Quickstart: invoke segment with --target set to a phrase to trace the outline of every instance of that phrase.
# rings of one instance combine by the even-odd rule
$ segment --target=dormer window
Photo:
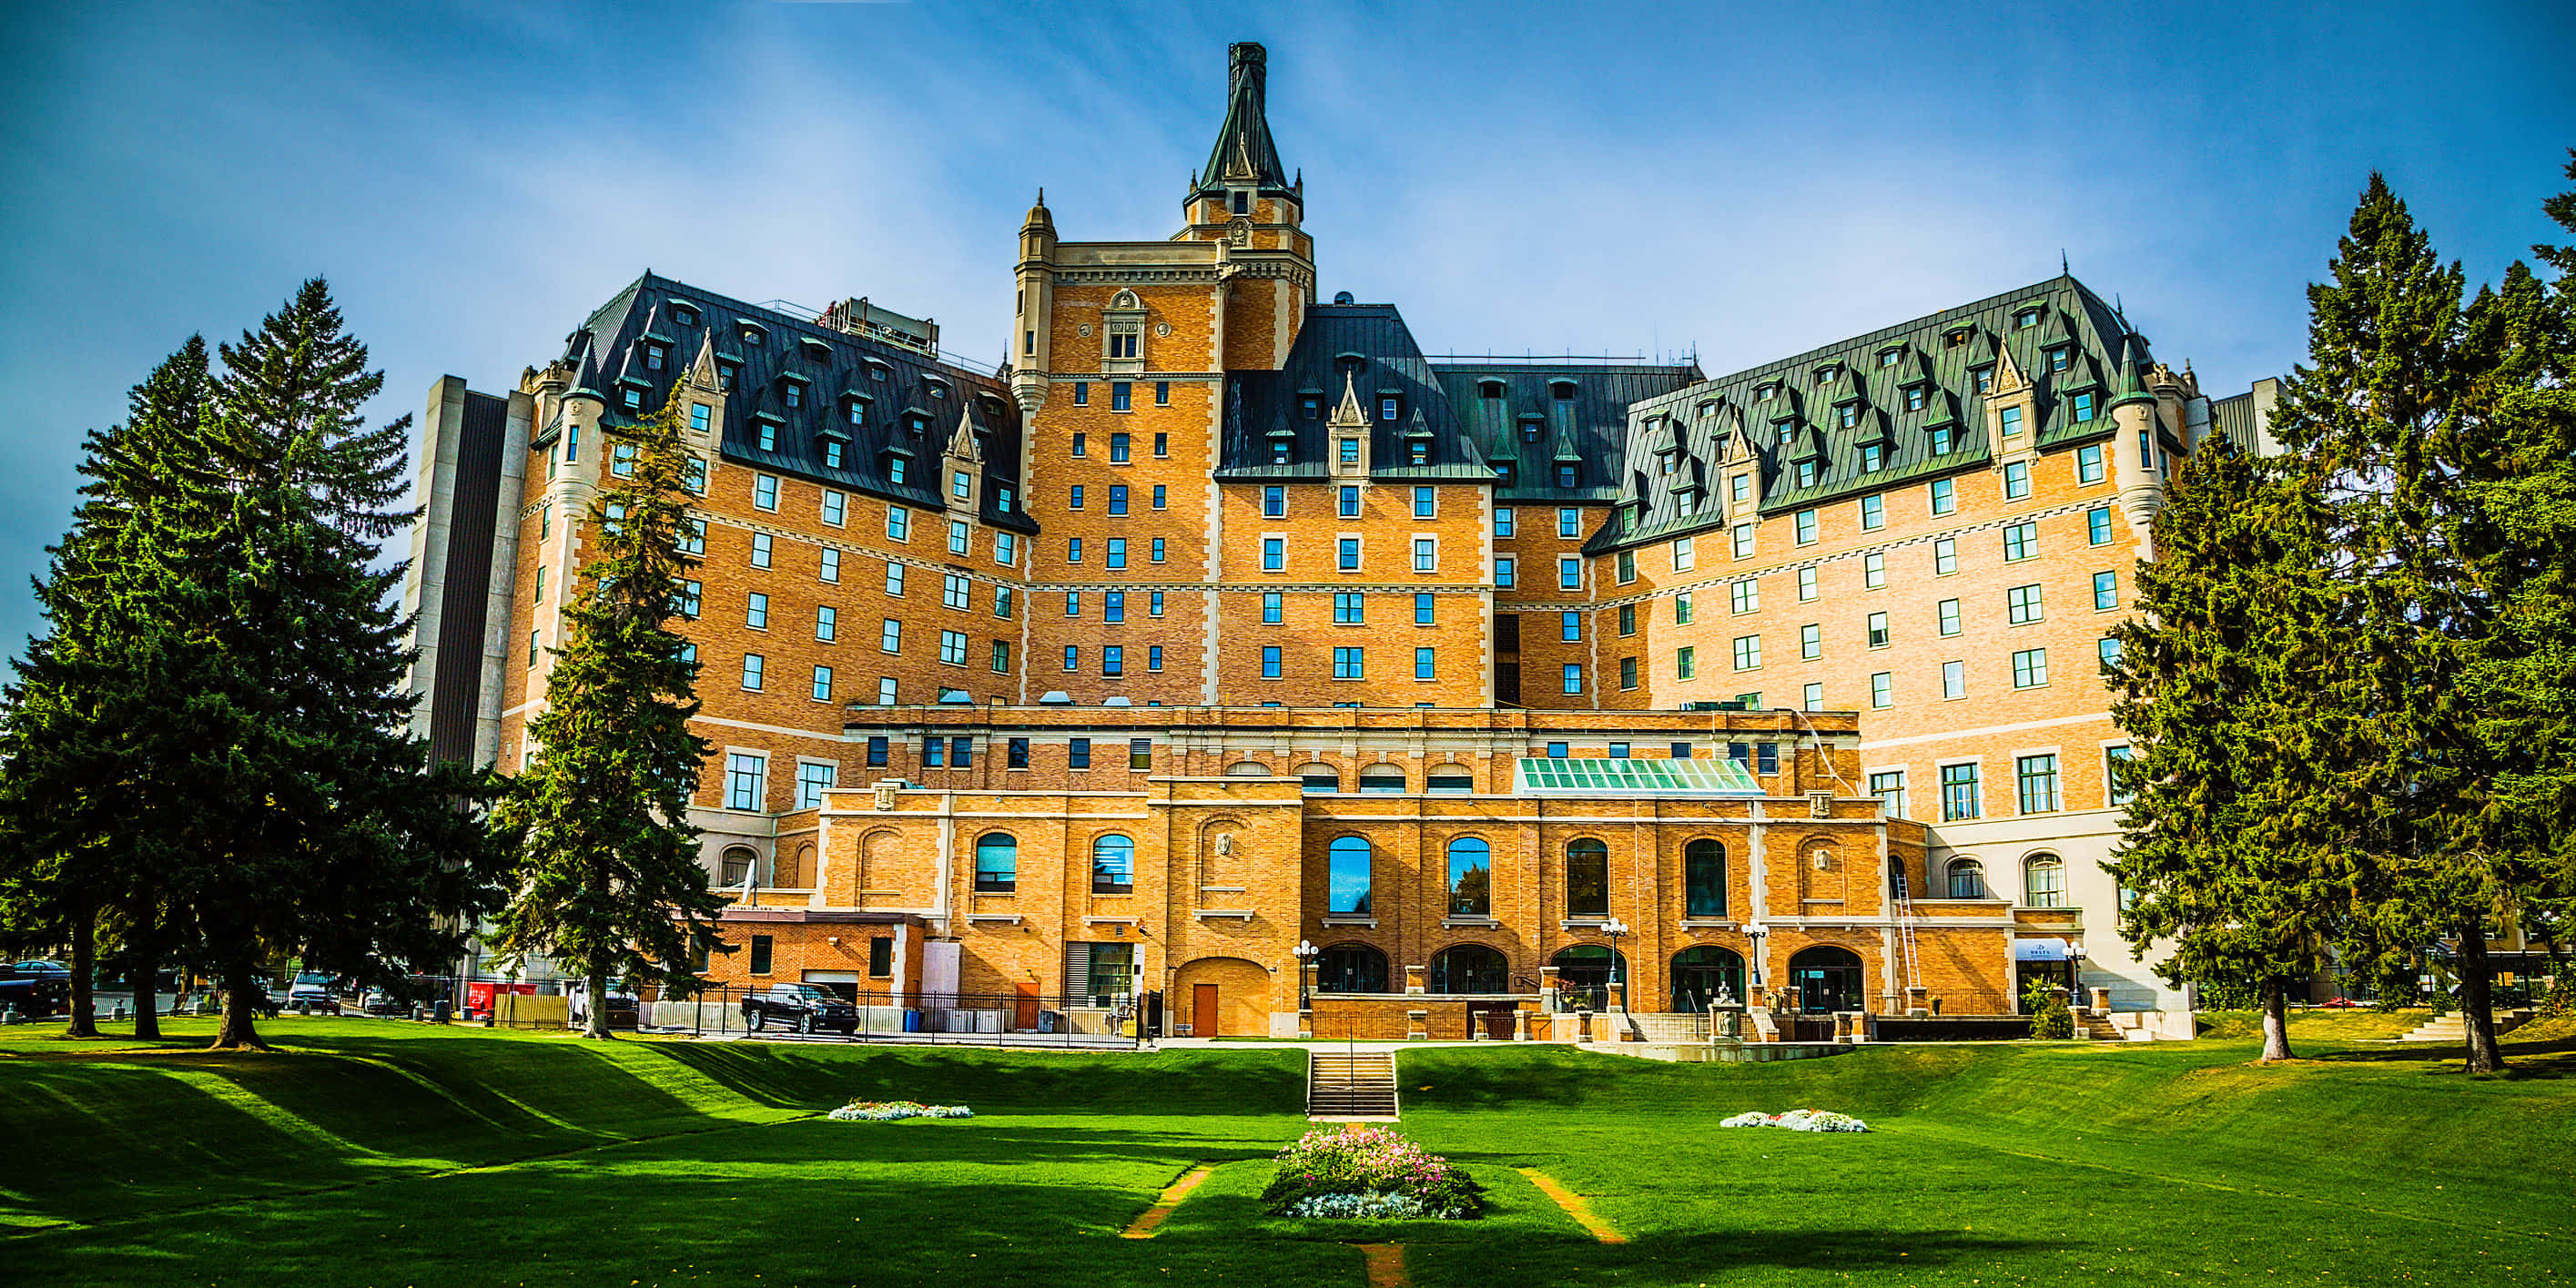
[[[757,446],[764,451],[775,451],[777,446],[777,435],[778,427],[776,423],[764,420],[757,423],[756,432]]]
[[[1794,421],[1788,420],[1782,420],[1775,423],[1776,441],[1786,445],[1794,440],[1796,433],[1796,426]]]
[[[1794,467],[1796,486],[1803,488],[1814,487],[1818,477],[1818,464],[1814,459],[1797,461]]]
[[[675,323],[682,326],[694,325],[698,320],[697,311],[689,305],[674,303],[672,307],[672,318]]]
[[[664,369],[666,356],[664,346],[654,343],[647,343],[642,346],[645,369],[651,372],[659,372]]]
[[[1525,417],[1520,421],[1521,437],[1524,442],[1533,444],[1539,441],[1544,422],[1538,417]]]
[[[782,383],[781,391],[783,406],[792,409],[801,407],[801,401],[803,389],[801,383],[791,380]]]
[[[916,414],[905,417],[906,432],[915,437],[919,437],[925,434],[928,422],[926,417]]]
[[[641,410],[642,392],[634,387],[630,386],[621,390],[621,400],[623,409],[632,412]]]
[[[945,382],[934,379],[926,381],[927,392],[931,398],[938,399],[944,399],[948,393],[948,388]]]
[[[1489,400],[1499,400],[1503,398],[1505,393],[1505,386],[1503,381],[1490,379],[1479,382],[1479,389],[1480,397]]]
[[[1409,458],[1412,465],[1417,467],[1427,465],[1428,440],[1417,438],[1409,442]]]
[[[1902,349],[1893,347],[1881,351],[1878,355],[1879,366],[1883,368],[1893,367],[1897,365],[1902,355]]]
[[[1990,365],[1975,368],[1972,372],[1973,386],[1978,394],[1992,394],[1995,386],[1995,367]]]
[[[1506,488],[1515,487],[1517,479],[1517,463],[1507,460],[1494,463],[1494,467],[1497,471],[1499,484]]]
[[[1842,404],[1838,409],[1838,421],[1841,428],[1849,429],[1858,427],[1860,413],[1857,404]]]
[[[887,460],[887,475],[889,483],[902,486],[906,481],[907,459],[900,455],[888,455]]]
[[[864,399],[853,397],[844,400],[846,423],[853,428],[864,426],[866,417],[867,403]]]
[[[1717,404],[1714,400],[1700,402],[1697,406],[1697,414],[1699,418],[1705,419],[1714,415]]]
[[[727,392],[735,391],[737,385],[740,364],[736,362],[720,361],[717,365],[718,389]]]
[[[1560,488],[1571,489],[1577,486],[1577,466],[1571,462],[1556,464],[1556,485]]]
[[[829,344],[819,339],[811,337],[801,337],[799,343],[802,351],[806,357],[819,361],[827,362],[831,359],[832,351]]]
[[[2056,346],[2047,350],[2048,367],[2051,372],[2063,372],[2071,366],[2071,346]]]
[[[1238,189],[1231,192],[1231,213],[1235,215],[1249,215],[1251,211],[1251,192]]]
[[[2017,311],[2014,316],[2014,325],[2016,329],[2029,329],[2038,326],[2040,319],[2040,309],[2033,307]]]
[[[843,443],[833,439],[825,439],[820,443],[824,467],[837,469],[842,467],[844,454]]]
[[[1972,333],[1968,328],[1954,328],[1946,333],[1944,338],[1945,347],[1952,348],[1962,347],[1968,343]]]
[[[1907,388],[1904,392],[1904,408],[1909,411],[1920,411],[1926,404],[1928,394],[1925,386],[1918,385]]]
[[[1815,374],[1815,382],[1820,386],[1833,382],[1839,376],[1840,370],[1839,365],[1828,365],[1818,369]]]
[[[1380,397],[1379,408],[1380,420],[1391,423],[1399,419],[1401,408],[1401,398],[1396,395],[1384,395]]]
[[[745,321],[740,325],[739,332],[742,341],[747,345],[757,345],[765,343],[767,334],[765,329],[756,323]]]
[[[1290,445],[1285,441],[1273,443],[1273,465],[1285,465],[1289,463]]]
[[[1658,473],[1668,476],[1677,472],[1680,459],[1680,452],[1668,449],[1658,453]]]
[[[1321,410],[1321,395],[1309,393],[1300,396],[1300,413],[1303,418],[1314,419],[1320,418]]]
[[[1884,450],[1882,445],[1877,443],[1868,443],[1861,448],[1860,465],[1863,474],[1876,473],[1884,467]]]
[[[1572,401],[1576,396],[1579,387],[1575,381],[1561,379],[1550,382],[1551,395],[1558,401]]]
[[[1778,382],[1772,382],[1759,387],[1756,392],[1757,401],[1767,402],[1774,400],[1781,387]]]

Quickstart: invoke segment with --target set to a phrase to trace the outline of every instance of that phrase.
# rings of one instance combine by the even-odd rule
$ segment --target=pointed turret
[[[2152,404],[2157,401],[2155,395],[2149,391],[2143,378],[2135,356],[2138,346],[2133,340],[2129,347],[2130,353],[2121,361],[2117,388],[2109,406],[2115,408],[2134,402]]]
[[[1229,46],[1230,76],[1228,109],[1194,194],[1220,192],[1229,187],[1247,187],[1262,191],[1293,192],[1266,119],[1266,49],[1258,43],[1242,42]]]

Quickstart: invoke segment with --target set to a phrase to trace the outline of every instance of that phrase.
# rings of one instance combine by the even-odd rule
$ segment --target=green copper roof
[[[1729,759],[1650,760],[1638,759],[1523,757],[1518,759],[1516,794],[1535,796],[1570,795],[1699,796],[1762,796],[1764,791],[1739,762]]]

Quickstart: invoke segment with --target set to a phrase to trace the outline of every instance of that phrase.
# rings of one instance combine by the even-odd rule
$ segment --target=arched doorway
[[[1456,944],[1433,955],[1428,967],[1426,991],[1437,994],[1500,994],[1508,991],[1509,961],[1498,951],[1483,944]]]
[[[1633,982],[1624,955],[1602,945],[1575,945],[1560,951],[1549,962],[1556,970],[1560,1005],[1578,1009],[1607,1009],[1609,984],[1615,981]]]
[[[1178,1008],[1179,1019],[1190,1024],[1193,1036],[1268,1036],[1269,1026],[1271,975],[1264,967],[1243,958],[1197,958],[1176,971],[1167,1008]]]
[[[1804,949],[1792,957],[1789,964],[1789,984],[1798,991],[1799,1011],[1812,1014],[1865,1010],[1865,986],[1861,959],[1847,948],[1820,946]]]
[[[1389,963],[1385,953],[1374,947],[1356,942],[1327,946],[1317,957],[1316,989],[1321,992],[1382,994],[1389,991]]]
[[[1713,1003],[1721,1001],[1740,1002],[1744,999],[1744,961],[1734,950],[1716,946],[1702,945],[1683,950],[1675,955],[1671,964],[1672,1011],[1677,1012],[1702,1012]]]

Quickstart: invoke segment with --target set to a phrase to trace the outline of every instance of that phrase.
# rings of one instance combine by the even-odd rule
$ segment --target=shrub
[[[1279,1153],[1280,1170],[1261,1196],[1267,1213],[1295,1217],[1408,1219],[1412,1218],[1463,1219],[1475,1216],[1481,1207],[1483,1189],[1457,1168],[1395,1131],[1368,1127],[1312,1130]]]
[[[1771,1115],[1755,1112],[1737,1114],[1722,1121],[1720,1127],[1775,1127],[1796,1131],[1817,1133],[1840,1132],[1866,1132],[1870,1130],[1863,1120],[1837,1112],[1806,1109],[1794,1109],[1783,1114]]]
[[[2071,1039],[2074,1035],[2073,1017],[2064,999],[2054,985],[2043,978],[2034,977],[2025,989],[2024,1004],[2032,1020],[2032,1037],[2040,1039]]]
[[[2536,1009],[2539,1018],[2557,1018],[2576,1015],[2576,972],[2562,968],[2553,977],[2551,985],[2539,1000]]]

